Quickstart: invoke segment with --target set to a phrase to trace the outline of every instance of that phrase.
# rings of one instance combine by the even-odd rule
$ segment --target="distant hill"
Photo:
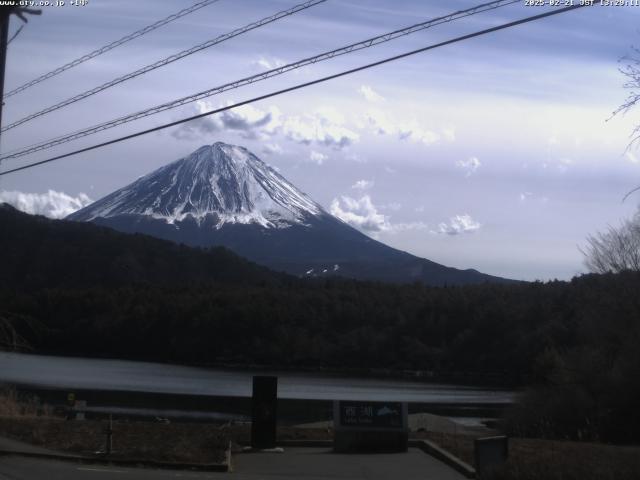
[[[189,247],[143,235],[129,235],[92,224],[48,219],[44,217],[25,214],[6,204],[0,204],[0,287],[22,289],[65,287],[118,286],[145,283],[157,285],[184,285],[209,282],[256,284],[277,284],[287,277],[250,262],[222,247],[203,249]]]
[[[367,236],[330,214],[271,167],[243,147],[218,142],[200,148],[186,157],[164,166],[69,216],[69,220],[92,222],[130,233],[138,232],[184,244],[201,247],[224,246],[244,257],[278,271],[282,271],[301,277],[341,276],[349,278],[397,283],[421,282],[427,285],[455,285],[509,282],[505,279],[485,274],[472,269],[459,270],[392,248]]]

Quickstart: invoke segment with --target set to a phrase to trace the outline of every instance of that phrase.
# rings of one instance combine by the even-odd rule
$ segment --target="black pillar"
[[[277,396],[277,377],[273,376],[253,376],[252,413],[251,447],[258,449],[268,449],[276,447]]]
[[[11,12],[14,7],[4,7],[0,12],[0,128],[2,125],[2,107],[4,103],[2,99],[4,95],[4,84],[5,70],[7,47],[9,27],[9,20]]]

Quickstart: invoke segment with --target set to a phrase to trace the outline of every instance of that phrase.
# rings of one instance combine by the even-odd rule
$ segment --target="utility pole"
[[[8,7],[4,6],[0,12],[0,90],[0,129],[2,125],[2,113],[4,102],[2,99],[4,95],[4,85],[5,69],[8,39],[10,15],[16,7]]]
[[[10,15],[14,13],[25,23],[29,22],[24,14],[35,15],[40,15],[42,11],[29,8],[14,6],[0,6],[0,129],[2,126],[2,112],[4,104],[3,98],[4,96],[4,88],[5,70],[7,53]],[[1,140],[1,132],[0,134],[0,142]]]

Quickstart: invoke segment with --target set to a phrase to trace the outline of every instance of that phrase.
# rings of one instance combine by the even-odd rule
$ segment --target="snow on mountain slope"
[[[223,246],[250,260],[276,270],[302,276],[336,275],[358,279],[402,283],[419,281],[432,285],[452,285],[504,280],[472,270],[457,270],[395,249],[365,235],[329,213],[245,148],[218,142],[201,148],[186,157],[165,166],[67,217],[71,221],[88,221],[126,233],[142,233],[189,246],[205,248]]]
[[[181,221],[190,216],[199,223],[208,217],[214,217],[217,229],[226,224],[256,224],[266,228],[285,228],[293,224],[304,224],[306,217],[326,214],[320,206],[245,148],[218,142],[200,148],[188,156],[160,168],[68,217],[72,220],[85,221],[131,214],[148,216],[171,224]]]

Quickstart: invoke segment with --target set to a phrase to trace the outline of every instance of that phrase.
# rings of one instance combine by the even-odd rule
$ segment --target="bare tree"
[[[620,114],[626,114],[635,106],[640,103],[640,48],[636,47],[631,47],[631,53],[619,59],[620,66],[619,72],[627,78],[622,87],[630,91],[626,99],[612,114],[608,120]],[[628,150],[635,146],[640,142],[640,124],[637,124],[630,135],[630,140],[626,150]],[[624,196],[623,201],[636,192],[640,191],[640,185],[630,191]]]
[[[581,250],[585,258],[585,264],[590,272],[601,273],[628,271],[640,271],[640,209],[632,218],[623,221],[619,227],[609,227],[606,232],[600,232],[587,238],[587,246]]]
[[[589,271],[595,273],[621,272],[629,270],[640,271],[640,210],[630,219],[624,220],[618,228],[610,226],[606,232],[600,232],[587,237],[587,245],[584,249],[580,248],[585,258],[585,264]],[[626,113],[640,103],[640,47],[631,47],[632,53],[618,60],[623,65],[618,69],[626,78],[624,88],[630,91],[625,100],[613,113],[611,119],[617,115]],[[627,149],[631,148],[640,142],[640,124],[633,129]],[[640,186],[628,192],[623,198],[623,202],[630,196],[640,190]]]
[[[623,86],[626,90],[631,90],[624,102],[613,113],[612,117],[622,113],[626,113],[640,102],[640,48],[632,47],[632,53],[620,59],[620,61],[623,65],[618,70],[626,77],[626,81]],[[640,124],[634,128],[631,137],[630,147],[640,139]]]

